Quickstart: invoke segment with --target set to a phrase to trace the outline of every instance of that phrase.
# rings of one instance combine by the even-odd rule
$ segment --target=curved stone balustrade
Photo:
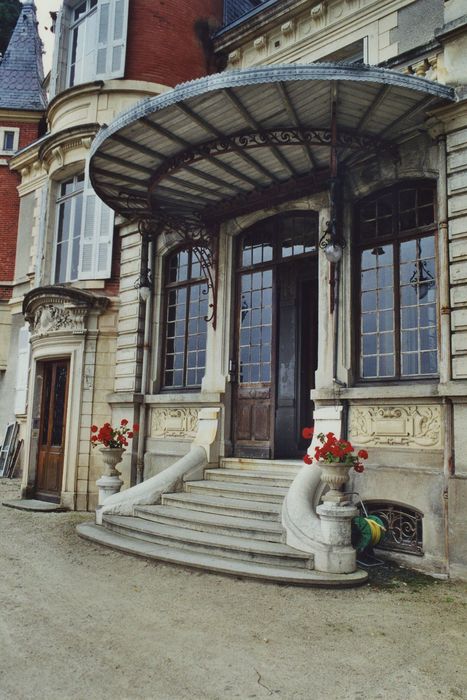
[[[199,413],[198,432],[188,453],[165,470],[151,478],[131,488],[107,498],[101,507],[96,510],[96,524],[102,524],[102,514],[134,515],[134,506],[156,504],[160,502],[162,494],[180,490],[182,483],[189,480],[199,480],[203,478],[205,468],[217,458],[213,449],[218,427],[218,418],[219,408],[202,408]]]
[[[351,519],[359,513],[354,506],[326,503],[318,506],[325,486],[321,481],[321,471],[317,467],[304,465],[294,480],[284,500],[282,514],[282,523],[286,533],[286,543],[296,549],[314,554],[315,570],[331,573],[351,573],[356,571],[356,552],[351,545]]]

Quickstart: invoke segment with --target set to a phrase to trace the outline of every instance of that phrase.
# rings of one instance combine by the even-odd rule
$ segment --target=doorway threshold
[[[24,511],[37,512],[64,512],[69,509],[56,503],[52,503],[35,499],[15,499],[2,502],[2,505],[8,507]]]

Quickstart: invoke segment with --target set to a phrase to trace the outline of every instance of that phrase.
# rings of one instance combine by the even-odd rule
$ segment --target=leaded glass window
[[[165,347],[164,360],[163,383],[164,388],[195,388],[200,386],[205,372],[208,305],[208,286],[200,265],[192,249],[181,249],[172,254],[167,261],[165,293],[166,299]]]
[[[357,233],[360,269],[359,275],[360,323],[359,341],[361,378],[370,380],[385,379],[404,379],[436,376],[438,370],[435,250],[435,187],[430,183],[404,184],[371,197],[359,204],[357,211]]]

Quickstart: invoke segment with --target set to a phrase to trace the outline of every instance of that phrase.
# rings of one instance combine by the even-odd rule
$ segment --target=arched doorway
[[[314,386],[317,355],[317,326],[318,278],[317,261],[318,239],[318,212],[305,212],[278,216],[259,222],[243,233],[237,245],[236,312],[234,375],[233,439],[235,455],[267,459],[276,458],[295,458],[304,452],[305,445],[301,438],[301,427],[311,424],[312,414],[310,391]]]

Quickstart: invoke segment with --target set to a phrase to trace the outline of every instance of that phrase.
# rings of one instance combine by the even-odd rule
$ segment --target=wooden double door
[[[69,376],[69,360],[55,360],[40,363],[38,370],[42,377],[42,387],[40,425],[35,490],[36,497],[43,500],[59,503],[62,484],[66,430],[66,422]]]
[[[239,266],[237,277],[236,345],[233,420],[234,455],[267,459],[278,458],[296,458],[303,455],[306,445],[301,436],[302,427],[312,425],[313,406],[310,398],[317,362],[318,296],[317,253],[317,224],[309,215],[269,220],[245,235],[240,243]]]

